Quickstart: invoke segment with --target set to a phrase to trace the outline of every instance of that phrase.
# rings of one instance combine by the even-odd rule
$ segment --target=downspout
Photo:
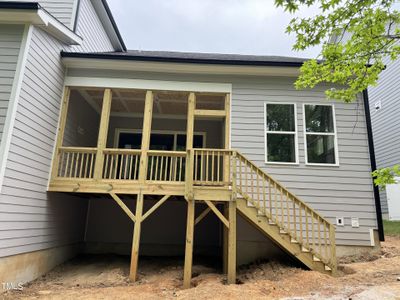
[[[365,113],[367,129],[368,140],[370,159],[371,166],[371,170],[374,171],[377,169],[375,155],[373,138],[372,129],[371,117],[370,113],[368,93],[367,88],[363,92],[363,96]],[[376,213],[377,223],[378,227],[379,241],[385,241],[384,234],[381,205],[379,190],[378,186],[373,183],[373,189],[375,201]]]

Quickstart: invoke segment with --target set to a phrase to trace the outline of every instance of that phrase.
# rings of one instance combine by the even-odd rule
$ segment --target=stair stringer
[[[275,224],[270,224],[268,218],[262,215],[258,215],[257,208],[248,206],[247,201],[243,198],[237,197],[237,209],[241,216],[243,216],[248,222],[254,226],[261,232],[277,244],[281,248],[286,252],[294,257],[300,261],[310,269],[323,273],[327,274],[332,275],[332,270],[325,270],[325,264],[321,261],[314,261],[312,252],[306,252],[302,251],[302,245],[298,243],[291,243],[291,237],[287,234],[280,234],[281,228]]]

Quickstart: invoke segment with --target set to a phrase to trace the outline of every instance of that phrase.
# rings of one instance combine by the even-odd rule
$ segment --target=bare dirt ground
[[[125,257],[111,256],[78,258],[58,267],[48,274],[24,287],[24,291],[13,291],[0,295],[6,299],[146,299],[329,299],[400,299],[400,237],[387,237],[386,242],[382,243],[382,252],[378,255],[372,256],[367,254],[356,257],[349,257],[341,261],[339,275],[335,278],[312,271],[309,271],[275,262],[268,262],[255,264],[243,267],[238,271],[238,285],[224,285],[224,277],[214,268],[199,264],[194,265],[193,288],[186,290],[181,289],[182,279],[182,261],[171,259],[145,259],[140,261],[140,272],[139,281],[131,284],[128,279],[129,260]]]

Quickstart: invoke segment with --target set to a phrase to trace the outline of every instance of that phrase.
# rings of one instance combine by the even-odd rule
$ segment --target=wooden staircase
[[[234,150],[231,162],[232,188],[236,194],[237,210],[241,215],[284,250],[295,257],[310,269],[332,275],[336,273],[337,268],[335,244],[335,228],[331,223],[292,193],[238,152]]]

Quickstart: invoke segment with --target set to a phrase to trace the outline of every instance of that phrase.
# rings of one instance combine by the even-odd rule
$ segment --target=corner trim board
[[[25,25],[20,48],[16,70],[14,77],[13,84],[9,101],[5,123],[2,137],[0,147],[0,194],[3,186],[5,172],[11,141],[17,110],[22,84],[31,41],[32,39],[33,25]]]

